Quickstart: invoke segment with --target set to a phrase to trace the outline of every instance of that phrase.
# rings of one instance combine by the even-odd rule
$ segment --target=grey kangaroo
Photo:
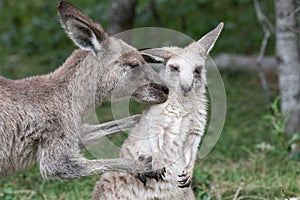
[[[52,73],[40,76],[31,77],[19,80],[11,80],[0,76],[0,178],[8,174],[25,168],[37,161],[39,162],[41,175],[46,178],[69,179],[102,173],[106,171],[121,171],[136,174],[139,178],[152,168],[152,158],[143,156],[138,159],[126,159],[128,158],[88,160],[81,155],[80,135],[84,128],[87,132],[89,127],[85,123],[87,110],[107,99],[122,77],[137,75],[148,83],[138,88],[133,94],[138,100],[151,104],[156,104],[166,102],[168,95],[168,89],[160,80],[158,76],[147,74],[143,70],[147,66],[145,61],[137,50],[123,41],[109,36],[100,25],[95,23],[78,9],[67,2],[61,1],[58,6],[58,13],[63,27],[67,34],[80,49],[73,52],[63,65]],[[156,170],[153,175],[162,176],[158,172],[164,173],[163,170]],[[120,92],[126,96],[126,91],[124,87]]]

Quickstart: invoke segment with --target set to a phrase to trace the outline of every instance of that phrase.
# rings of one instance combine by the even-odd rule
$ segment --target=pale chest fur
[[[172,171],[172,174],[178,174],[185,167],[186,162],[184,154],[188,154],[189,148],[187,143],[189,135],[196,132],[201,135],[203,134],[206,121],[206,101],[204,96],[191,99],[190,96],[186,99],[171,93],[168,101],[163,104],[153,106],[143,114],[142,118],[139,123],[130,131],[128,139],[124,143],[121,150],[121,157],[136,158],[141,155],[153,155],[153,168],[160,168],[166,166]]]
[[[153,168],[158,169],[166,166],[167,172],[163,181],[148,180],[145,188],[134,176],[123,173],[105,173],[102,177],[97,187],[101,188],[106,186],[113,187],[115,193],[111,194],[111,191],[104,192],[105,195],[112,194],[101,198],[105,199],[109,198],[114,199],[134,199],[149,200],[158,199],[162,200],[173,199],[194,199],[191,188],[178,188],[178,175],[181,174],[188,161],[188,156],[194,148],[189,144],[192,133],[197,132],[200,138],[204,131],[206,120],[206,100],[204,95],[200,96],[194,96],[195,98],[188,97],[185,102],[184,100],[171,93],[168,101],[162,104],[153,106],[143,114],[141,121],[130,131],[128,138],[122,146],[120,154],[121,157],[131,158],[135,159],[141,155],[152,155],[153,159]],[[122,187],[126,192],[118,191]]]

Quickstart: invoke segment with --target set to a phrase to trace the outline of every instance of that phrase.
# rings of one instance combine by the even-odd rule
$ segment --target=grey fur
[[[81,131],[86,120],[86,112],[95,105],[108,98],[120,77],[125,76],[132,70],[130,65],[138,65],[134,70],[141,71],[145,62],[138,51],[121,40],[110,38],[100,25],[95,23],[75,7],[65,2],[60,2],[58,6],[59,15],[63,26],[69,36],[81,49],[73,52],[63,65],[52,73],[46,75],[31,77],[19,80],[11,80],[0,76],[0,177],[25,168],[39,160],[40,170],[43,177],[50,177],[62,179],[68,179],[86,176],[110,170],[117,170],[136,174],[145,172],[151,168],[151,163],[148,158],[141,161],[130,159],[87,160],[80,153],[80,141]],[[141,78],[153,84],[147,84],[133,94],[142,101],[150,103],[163,103],[167,98],[167,88],[157,78],[148,76],[140,72]]]

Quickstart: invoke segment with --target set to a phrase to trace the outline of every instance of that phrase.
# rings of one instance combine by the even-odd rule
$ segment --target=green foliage
[[[8,0],[2,0],[0,6],[0,16],[2,20],[0,28],[0,74],[12,78],[21,78],[27,76],[46,73],[54,70],[57,66],[61,64],[74,48],[71,41],[67,37],[59,23],[56,6],[57,6],[57,1],[33,0],[28,1]],[[107,0],[102,1],[99,3],[95,0],[86,2],[82,0],[75,3],[78,7],[86,8],[82,10],[96,21],[103,22],[102,24],[106,27]]]
[[[15,198],[13,192],[13,186],[11,185],[9,185],[3,189],[3,199],[8,200],[14,200]]]
[[[288,116],[283,116],[280,109],[280,97],[278,97],[271,103],[270,107],[272,114],[268,115],[265,116],[266,119],[269,120],[272,125],[273,129],[272,132],[276,137],[280,137],[280,138],[284,137],[285,129],[286,124],[288,120]]]
[[[213,54],[217,54],[218,52],[225,51],[228,53],[232,53],[249,54],[258,53],[261,41],[263,37],[263,31],[257,21],[255,12],[252,0],[186,0],[156,0],[157,11],[160,19],[159,24],[152,16],[148,1],[140,1],[137,11],[136,24],[137,27],[150,26],[161,26],[175,30],[186,34],[195,40],[199,39],[202,35],[206,33],[216,26],[222,20],[225,24],[224,29],[218,43],[214,49]],[[274,2],[271,0],[263,0],[265,1],[260,1],[262,8],[268,17],[273,21],[274,11]],[[274,53],[274,39],[273,37],[267,51],[269,53]]]
[[[288,147],[287,145],[285,131],[286,124],[288,120],[288,116],[284,116],[281,112],[280,107],[280,97],[277,97],[270,105],[270,107],[271,113],[265,115],[264,118],[271,124],[272,128],[272,130],[271,131],[275,139],[276,144],[275,144],[279,149],[277,150],[281,151],[279,152],[286,151]]]
[[[12,78],[19,78],[31,75],[40,74],[51,71],[64,61],[64,60],[74,48],[62,29],[59,25],[56,8],[57,1],[35,0],[22,1],[16,0],[0,0],[0,16],[2,20],[0,28],[0,74]],[[251,0],[225,0],[221,1],[217,0],[183,0],[173,0],[169,1],[163,0],[155,0],[160,22],[160,24],[153,18],[149,3],[149,1],[138,1],[134,27],[157,26],[176,30],[189,35],[196,40],[214,27],[221,21],[225,21],[225,27],[220,40],[212,53],[215,54],[219,52],[256,54],[258,52],[263,33],[257,21]],[[108,0],[99,1],[93,0],[87,1],[79,0],[73,2],[96,21],[101,23],[105,28],[107,27],[108,5]],[[267,16],[273,20],[274,10],[273,0],[265,0],[260,2]],[[268,53],[274,53],[274,38],[273,38],[267,50]]]
[[[287,156],[288,150],[293,153],[292,157],[295,158],[299,157],[299,153],[297,149],[296,149],[298,144],[299,144],[300,139],[300,135],[295,133],[295,134],[290,135],[286,134],[285,130],[287,121],[289,120],[289,116],[281,114],[280,103],[280,97],[278,97],[269,105],[271,112],[265,115],[264,119],[270,123],[272,128],[271,132],[273,136],[274,140],[274,142],[273,146],[268,145],[270,146],[267,148],[261,148],[264,146],[257,146],[258,149],[274,152],[283,156]]]

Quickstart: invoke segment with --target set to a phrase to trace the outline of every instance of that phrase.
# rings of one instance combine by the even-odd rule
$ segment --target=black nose
[[[164,94],[168,95],[169,93],[169,88],[163,85],[161,86],[162,88],[162,90]]]
[[[160,90],[166,95],[170,94],[169,93],[169,88],[167,86],[153,83],[152,82],[151,86],[156,89],[159,90]]]

